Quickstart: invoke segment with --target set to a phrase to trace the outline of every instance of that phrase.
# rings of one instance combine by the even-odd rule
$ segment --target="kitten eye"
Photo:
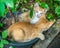
[[[44,13],[39,13],[42,14]]]
[[[39,18],[41,17],[43,13],[41,13],[36,16]]]

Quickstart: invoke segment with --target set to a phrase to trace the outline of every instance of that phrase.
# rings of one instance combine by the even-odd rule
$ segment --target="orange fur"
[[[9,27],[8,30],[8,36],[11,36],[13,40],[20,42],[26,42],[31,40],[35,38],[40,38],[42,40],[46,39],[45,38],[45,37],[42,32],[48,29],[49,29],[49,27],[56,21],[48,21],[46,18],[46,17],[45,13],[43,13],[38,22],[34,24],[32,24],[28,21],[22,22],[17,22]],[[28,13],[25,15],[29,16],[29,12],[25,12]],[[40,8],[40,10],[42,9],[44,8]]]

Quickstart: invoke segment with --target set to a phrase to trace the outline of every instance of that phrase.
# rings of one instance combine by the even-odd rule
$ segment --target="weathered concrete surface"
[[[60,48],[60,31],[59,33],[49,45],[48,48]]]
[[[47,48],[48,46],[52,41],[55,37],[60,31],[60,19],[58,20],[57,20],[55,24],[48,30],[44,32],[46,39],[43,41],[41,41],[41,40],[36,43],[33,47],[34,48]]]

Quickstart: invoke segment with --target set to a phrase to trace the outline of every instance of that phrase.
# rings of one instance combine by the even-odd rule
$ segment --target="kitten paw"
[[[45,40],[45,36],[41,33],[40,35],[39,33],[39,37],[41,40]]]

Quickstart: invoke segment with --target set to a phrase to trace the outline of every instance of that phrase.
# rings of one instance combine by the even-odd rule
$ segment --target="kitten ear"
[[[35,3],[34,5],[34,9],[38,9],[39,7],[38,3]]]
[[[37,2],[36,4],[35,2],[34,7],[38,7],[39,6]]]
[[[44,13],[46,13],[48,10],[49,9],[44,9]]]

